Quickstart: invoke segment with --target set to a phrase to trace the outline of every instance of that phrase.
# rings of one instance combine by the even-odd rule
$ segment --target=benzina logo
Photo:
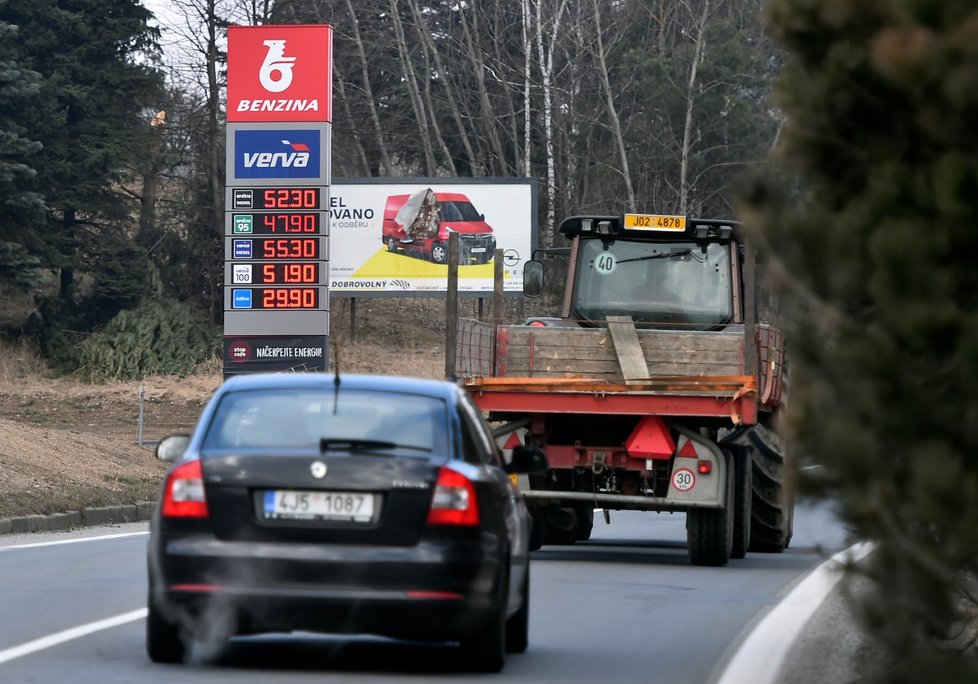
[[[331,117],[331,91],[332,30],[328,25],[314,26],[237,26],[228,28],[228,91],[227,118],[229,122],[261,122],[268,121],[291,122],[328,122]]]
[[[234,132],[235,156],[235,178],[318,178],[320,171],[320,130],[238,130]]]
[[[269,49],[259,71],[259,79],[262,86],[269,92],[279,93],[287,89],[291,84],[293,75],[292,70],[296,57],[285,57],[286,40],[267,40],[262,43]]]

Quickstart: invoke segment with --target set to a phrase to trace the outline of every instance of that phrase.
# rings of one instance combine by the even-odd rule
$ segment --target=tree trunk
[[[687,91],[685,119],[681,158],[680,179],[680,191],[679,214],[686,215],[689,195],[688,179],[689,156],[691,145],[692,126],[698,67],[703,53],[705,38],[705,31],[710,9],[710,0],[705,0],[698,28],[698,34],[695,46],[693,60],[691,65]]]
[[[402,65],[406,85],[416,119],[424,156],[427,176],[435,176],[436,164],[430,136],[425,108],[421,96],[413,66],[410,51],[406,42],[406,38],[398,9],[398,0],[390,0],[390,12],[395,32],[396,42]]]
[[[475,77],[483,119],[483,128],[486,133],[493,156],[489,161],[491,172],[495,175],[501,175],[500,166],[504,159],[504,152],[496,130],[496,117],[489,96],[485,81],[485,64],[481,57],[481,48],[478,44],[478,29],[474,31],[470,29],[466,11],[460,7],[458,12],[464,35],[467,55]]]
[[[360,62],[362,80],[368,108],[371,116],[377,147],[381,156],[381,167],[383,175],[393,175],[393,169],[388,152],[373,95],[369,73],[368,64],[362,39],[359,29],[359,23],[351,0],[346,1],[350,17],[354,41]]]
[[[449,109],[462,145],[469,160],[470,170],[471,175],[484,175],[484,165],[479,155],[477,155],[472,145],[451,83],[448,77],[448,73],[443,64],[439,53],[431,37],[431,32],[427,30],[427,26],[418,8],[416,0],[410,0],[411,11],[419,28],[419,34],[426,45],[433,58],[440,81],[445,89]]]
[[[613,136],[615,141],[620,160],[622,176],[625,184],[629,212],[636,212],[635,196],[630,175],[627,153],[625,147],[621,125],[614,99],[614,95],[610,84],[598,4],[597,0],[592,0],[595,23],[599,72],[604,93]]]
[[[220,126],[221,85],[218,75],[218,19],[214,0],[208,0],[206,8],[207,53],[206,65],[208,94],[207,101],[207,134],[209,149],[209,192],[208,203],[210,211],[211,227],[222,239],[224,234],[223,188],[224,164],[224,151],[221,143]]]

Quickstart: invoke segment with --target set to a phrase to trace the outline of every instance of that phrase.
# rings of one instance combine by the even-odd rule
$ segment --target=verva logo
[[[332,28],[327,25],[307,26],[233,26],[228,29],[228,95],[227,122],[329,122],[331,118],[331,90]]]
[[[239,179],[248,178],[318,178],[320,174],[320,131],[299,129],[295,130],[234,130],[235,159],[234,166],[234,177]]]

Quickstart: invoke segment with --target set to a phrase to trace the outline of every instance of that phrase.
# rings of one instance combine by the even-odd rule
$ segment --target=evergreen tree
[[[799,451],[827,469],[821,493],[841,501],[843,514],[858,536],[878,543],[864,571],[875,581],[860,614],[885,654],[870,677],[879,682],[978,682],[978,669],[973,646],[978,626],[978,431],[978,271],[973,264],[978,248],[978,129],[978,6],[968,0],[773,0],[769,23],[789,54],[779,93],[787,118],[780,152],[786,167],[801,178],[802,201],[763,185],[752,198],[755,220],[780,263],[780,275],[806,311],[791,335],[791,425]]]
[[[157,32],[146,24],[152,15],[135,0],[10,0],[3,9],[3,18],[19,27],[19,40],[5,46],[14,52],[18,63],[40,75],[39,92],[21,112],[25,136],[44,145],[34,159],[34,190],[43,195],[47,209],[44,220],[30,225],[37,240],[34,251],[44,265],[57,271],[61,280],[57,299],[41,308],[46,314],[39,327],[43,350],[52,351],[46,338],[65,327],[84,332],[112,318],[118,310],[100,310],[81,301],[91,293],[77,290],[78,269],[95,269],[106,261],[95,256],[123,248],[135,231],[133,199],[120,191],[127,160],[143,155],[151,144],[149,123],[162,93],[162,74],[153,64],[158,51]],[[143,279],[140,269],[116,270],[117,274]],[[94,281],[103,283],[109,274],[93,273]],[[112,289],[132,290],[130,283]]]
[[[13,45],[18,41],[18,27],[0,19],[0,281],[13,283],[21,287],[28,287],[36,281],[39,260],[30,254],[24,243],[30,240],[30,218],[38,219],[44,206],[42,197],[30,189],[36,173],[31,163],[43,145],[24,136],[27,124],[24,105],[39,93],[40,75],[24,68],[18,63]],[[0,13],[4,11],[5,0],[0,0]]]

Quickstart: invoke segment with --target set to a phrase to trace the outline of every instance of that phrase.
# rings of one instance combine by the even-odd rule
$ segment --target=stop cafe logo
[[[331,82],[332,28],[327,25],[309,26],[233,26],[228,29],[228,93],[227,122],[327,122],[331,120]]]

